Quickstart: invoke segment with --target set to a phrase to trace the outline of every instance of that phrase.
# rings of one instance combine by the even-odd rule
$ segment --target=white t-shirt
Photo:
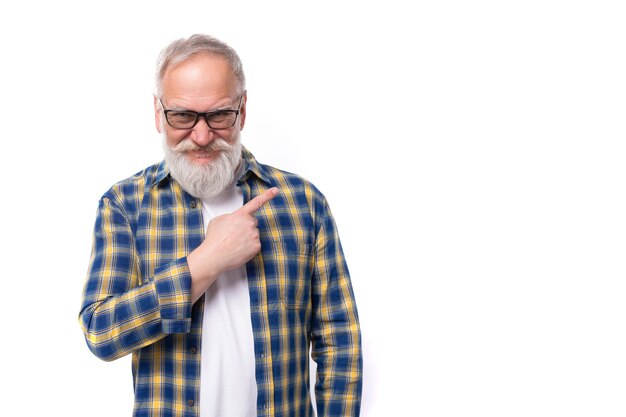
[[[240,268],[223,273],[206,291],[203,319],[201,358],[200,417],[255,417],[257,413],[257,389],[255,375],[255,363],[254,344],[250,308],[249,290],[245,265]],[[243,196],[241,190],[234,183],[221,194],[208,200],[202,200],[202,209],[205,229],[212,218],[235,211],[243,205]]]

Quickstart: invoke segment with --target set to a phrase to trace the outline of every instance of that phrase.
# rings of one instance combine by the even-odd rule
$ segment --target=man
[[[79,319],[90,350],[107,362],[131,353],[135,395],[134,416],[312,416],[313,410],[309,392],[309,349],[318,366],[315,393],[318,416],[358,416],[360,406],[362,363],[359,326],[355,302],[336,227],[325,198],[314,186],[298,176],[259,163],[239,141],[245,123],[247,96],[241,61],[234,50],[217,39],[200,34],[174,42],[162,51],[157,66],[157,86],[154,102],[156,128],[164,137],[165,160],[113,186],[100,200],[86,285]]]

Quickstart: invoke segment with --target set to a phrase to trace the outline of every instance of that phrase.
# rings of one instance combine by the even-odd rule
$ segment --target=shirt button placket
[[[261,352],[260,351],[259,356],[262,360],[264,363],[266,360],[266,356],[265,352]],[[264,416],[267,412],[267,408],[268,408],[267,402],[264,402],[262,408]],[[266,382],[268,385],[269,387],[269,378],[266,377]]]

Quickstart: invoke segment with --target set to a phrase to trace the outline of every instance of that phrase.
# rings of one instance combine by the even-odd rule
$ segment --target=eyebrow
[[[181,107],[177,106],[173,106],[175,107],[165,108],[166,110],[179,111],[183,112],[190,111],[192,111],[191,110]]]
[[[226,106],[213,109],[210,110],[206,112],[200,112],[182,107],[178,106],[174,106],[169,108],[164,108],[165,110],[169,110],[183,112],[207,113],[210,113],[228,110],[236,110],[231,106]]]

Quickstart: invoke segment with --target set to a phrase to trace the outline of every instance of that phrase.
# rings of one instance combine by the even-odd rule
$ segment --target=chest
[[[272,306],[276,304],[289,309],[308,307],[315,260],[315,222],[305,201],[292,194],[282,193],[255,213],[258,223],[261,245],[261,251],[246,266],[250,288],[252,304]],[[231,195],[227,201],[216,204],[204,204],[182,191],[172,190],[148,193],[144,198],[135,223],[136,244],[142,281],[150,278],[156,269],[163,265],[186,256],[203,242],[205,235],[205,226],[210,218],[233,210],[262,191],[241,187],[238,195]]]

